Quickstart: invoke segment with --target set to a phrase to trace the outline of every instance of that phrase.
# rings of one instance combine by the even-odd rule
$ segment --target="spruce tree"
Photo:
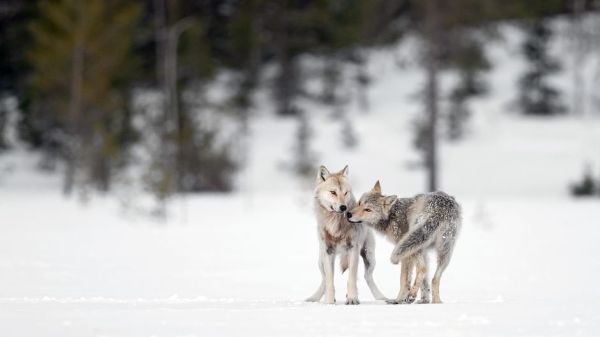
[[[454,87],[450,90],[449,99],[449,105],[447,113],[447,136],[449,140],[459,140],[464,136],[471,113],[468,104],[469,100],[485,95],[488,90],[488,86],[482,76],[483,73],[489,70],[491,66],[486,57],[483,47],[480,42],[468,36],[468,34],[457,34],[455,39],[456,45],[451,65],[456,71],[458,77],[458,81]]]
[[[520,94],[518,101],[519,107],[522,113],[532,115],[554,115],[562,113],[566,111],[562,101],[560,91],[549,82],[549,77],[554,74],[560,71],[561,67],[559,61],[549,55],[549,45],[551,41],[553,32],[547,19],[539,18],[541,19],[533,19],[524,25],[526,36],[521,48],[528,65],[526,71],[519,80]]]
[[[157,46],[156,65],[158,81],[157,85],[164,102],[160,106],[161,116],[148,122],[159,137],[156,152],[150,153],[152,159],[144,178],[145,184],[152,193],[161,201],[176,193],[208,191],[229,191],[233,187],[231,177],[237,165],[231,154],[230,141],[222,139],[222,133],[217,123],[213,123],[210,128],[203,124],[209,112],[204,94],[205,85],[212,80],[217,62],[224,62],[215,60],[213,52],[219,51],[213,44],[218,44],[210,39],[211,35],[215,40],[214,29],[223,29],[220,25],[213,22],[219,16],[212,9],[211,1],[202,5],[189,1],[175,1],[153,0]]]
[[[136,24],[140,14],[140,7],[134,3],[122,0],[56,0],[39,2],[39,16],[29,26],[33,45],[27,54],[32,70],[30,88],[33,98],[31,109],[36,123],[42,124],[42,146],[46,149],[52,149],[52,155],[56,156],[66,165],[64,191],[69,193],[76,183],[89,184],[101,190],[108,190],[113,173],[124,162],[126,145],[131,137],[130,116],[127,110],[127,79],[132,73],[131,50]]]

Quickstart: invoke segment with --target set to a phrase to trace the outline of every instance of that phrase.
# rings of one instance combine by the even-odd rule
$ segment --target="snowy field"
[[[106,201],[96,200],[91,206],[81,209],[73,202],[62,201],[58,194],[10,195],[1,193],[2,233],[0,241],[0,336],[15,336],[368,336],[598,336],[600,332],[600,262],[594,248],[600,238],[598,201],[540,200],[499,200],[480,202],[465,199],[465,223],[453,260],[442,281],[442,305],[388,305],[373,300],[364,281],[359,281],[360,306],[344,306],[345,277],[336,276],[337,305],[306,303],[302,300],[312,293],[319,281],[314,222],[308,210],[286,197],[256,197],[250,205],[244,198],[202,197],[187,200],[187,222],[174,222],[167,226],[124,220],[117,207]],[[398,289],[399,269],[388,262],[391,244],[378,239],[376,281],[387,296],[394,296]]]
[[[442,187],[457,197],[464,207],[464,225],[452,260],[441,282],[442,305],[389,305],[373,300],[363,280],[359,278],[359,306],[343,306],[346,275],[336,274],[337,306],[303,302],[318,286],[316,227],[311,208],[311,193],[284,169],[290,158],[295,124],[293,120],[277,120],[262,112],[253,119],[249,166],[238,176],[240,190],[232,195],[191,196],[171,203],[172,214],[164,224],[137,213],[134,208],[145,197],[125,194],[96,197],[84,205],[75,198],[65,200],[60,194],[60,177],[36,172],[37,156],[19,149],[0,157],[0,337],[79,336],[395,336],[600,336],[600,261],[595,247],[600,241],[600,200],[569,199],[567,185],[580,176],[585,162],[600,165],[600,121],[596,116],[564,117],[549,120],[520,118],[506,113],[508,101],[514,94],[514,78],[520,64],[505,61],[515,58],[516,48],[511,44],[493,51],[498,63],[492,74],[492,96],[474,103],[472,131],[466,141],[442,146]],[[380,76],[371,89],[371,112],[354,112],[354,122],[361,142],[356,150],[342,149],[337,139],[339,128],[324,113],[313,122],[315,137],[311,145],[323,163],[336,170],[349,163],[351,182],[357,197],[381,178],[384,193],[405,196],[422,191],[424,172],[410,168],[417,157],[410,143],[410,121],[419,108],[414,98],[415,84],[421,80],[417,72],[395,68],[392,56],[375,58],[371,72]],[[392,245],[378,236],[375,280],[388,298],[397,295],[400,269],[388,263]],[[567,73],[557,81],[569,83]]]

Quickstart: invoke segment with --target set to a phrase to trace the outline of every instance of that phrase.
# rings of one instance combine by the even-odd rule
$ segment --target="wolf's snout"
[[[352,213],[348,212],[347,211],[346,215],[349,220],[352,216]]]
[[[341,205],[340,207],[340,211],[343,212],[347,210],[347,206],[345,205]]]

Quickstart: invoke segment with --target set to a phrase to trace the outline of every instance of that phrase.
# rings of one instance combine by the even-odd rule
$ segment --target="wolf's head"
[[[382,220],[389,218],[389,213],[392,206],[397,199],[396,195],[385,196],[381,194],[381,187],[379,181],[377,181],[371,191],[363,194],[360,199],[357,205],[346,214],[349,221],[353,223],[359,223],[363,222],[367,224],[376,224]]]
[[[348,170],[347,164],[341,171],[334,173],[330,173],[326,167],[322,165],[319,169],[316,179],[315,197],[321,206],[330,211],[341,213],[346,212],[352,199],[353,200],[351,188],[347,180]]]

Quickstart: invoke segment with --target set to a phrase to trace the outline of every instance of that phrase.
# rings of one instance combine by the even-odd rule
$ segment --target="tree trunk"
[[[277,101],[278,108],[277,109],[279,115],[284,116],[296,115],[295,108],[293,104],[294,98],[296,94],[297,77],[295,61],[285,46],[280,52],[279,57],[279,73],[276,81]]]
[[[157,85],[159,88],[163,86],[164,80],[164,61],[165,39],[166,13],[165,7],[164,0],[153,0],[154,9],[154,13],[153,18],[156,49],[156,77]]]
[[[439,63],[438,47],[440,42],[439,35],[439,24],[438,1],[434,0],[426,0],[425,27],[425,41],[426,45],[425,66],[427,76],[425,92],[426,108],[427,117],[426,122],[426,145],[425,162],[427,170],[427,187],[429,191],[436,191],[438,188],[438,168],[437,141],[438,107],[439,85],[438,80]]]
[[[72,53],[72,62],[68,111],[67,123],[68,131],[68,135],[63,139],[66,163],[65,172],[65,178],[63,188],[63,193],[67,194],[71,194],[74,184],[74,180],[76,172],[75,166],[80,148],[80,137],[76,137],[81,127],[82,92],[83,76],[83,38],[81,34],[77,34]],[[78,17],[79,21],[82,18]]]
[[[193,19],[188,17],[180,20],[166,29],[165,40],[164,70],[165,74],[164,90],[166,98],[166,125],[168,136],[174,137],[174,142],[171,153],[173,157],[171,157],[171,175],[176,188],[182,189],[179,179],[183,164],[183,160],[181,139],[182,129],[181,124],[182,116],[180,116],[178,82],[178,44],[180,35],[186,30],[192,27],[193,23]]]
[[[587,45],[590,42],[586,40],[582,19],[582,14],[585,9],[585,0],[574,0],[571,27],[572,34],[571,39],[573,46],[573,82],[574,86],[573,95],[573,114],[581,116],[585,116],[585,100],[586,96],[585,89],[585,85],[582,70],[583,62],[585,57]]]
[[[8,146],[5,139],[6,127],[8,116],[8,110],[5,106],[4,100],[6,99],[4,96],[0,95],[0,151],[7,148]]]
[[[276,50],[276,58],[278,65],[278,73],[274,83],[274,90],[277,114],[281,116],[292,116],[297,114],[296,108],[294,102],[298,93],[299,79],[297,60],[290,49],[290,43],[288,33],[284,24],[281,24],[275,38]]]

